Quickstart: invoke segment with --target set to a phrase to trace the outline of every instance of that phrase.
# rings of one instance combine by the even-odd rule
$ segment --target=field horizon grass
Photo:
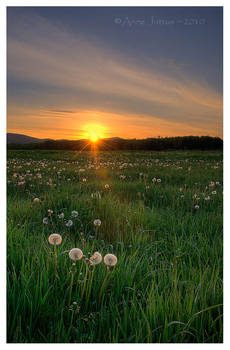
[[[7,171],[7,343],[223,343],[223,155],[221,151],[137,151],[91,152],[58,151],[9,151],[8,152]],[[103,261],[97,265],[92,266],[86,262],[97,250],[103,256],[113,253],[119,260],[109,271]],[[62,235],[62,243],[57,246],[57,273],[55,273],[54,248],[47,240],[52,233]],[[80,248],[86,256],[74,265],[68,254],[72,248]],[[94,226],[97,219],[101,221],[101,226]]]

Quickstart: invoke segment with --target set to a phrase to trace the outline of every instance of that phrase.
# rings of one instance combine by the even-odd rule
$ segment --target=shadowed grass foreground
[[[188,342],[214,343],[223,341],[222,308],[222,152],[198,152],[128,152],[98,153],[96,159],[92,153],[29,151],[8,151],[8,214],[7,247],[8,269],[7,296],[8,342],[21,343],[32,342],[75,343],[128,343],[161,342],[165,343]],[[103,262],[89,269],[82,259],[73,266],[68,254],[73,247],[79,247],[88,258],[96,251],[102,254],[113,253],[118,257],[118,263],[109,273]],[[63,240],[61,245],[57,246],[57,275],[55,275],[53,248],[48,242],[48,236],[53,233],[61,234]],[[68,302],[71,272],[74,267],[74,272],[70,308]],[[101,219],[101,226],[95,228],[94,219]],[[73,218],[72,211],[77,211],[78,215]],[[72,225],[66,225],[71,219]]]

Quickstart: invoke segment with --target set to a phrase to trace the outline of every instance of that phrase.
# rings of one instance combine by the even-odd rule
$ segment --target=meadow
[[[7,343],[219,343],[223,341],[223,168],[222,151],[143,151],[85,152],[63,151],[8,151],[7,174]],[[77,261],[70,260],[69,251],[73,248],[79,248],[85,255]],[[103,262],[105,254],[114,254],[117,258],[117,264],[111,268]],[[48,242],[48,237],[55,232],[63,238],[61,244],[53,245]],[[100,263],[94,264],[92,258],[94,252],[99,252],[103,258]]]

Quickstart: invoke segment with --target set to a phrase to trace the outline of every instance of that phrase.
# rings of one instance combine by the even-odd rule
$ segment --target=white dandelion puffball
[[[90,258],[90,260],[89,258],[91,264],[96,265],[100,263],[101,263],[102,259],[102,255],[98,252],[95,252]]]
[[[52,245],[60,245],[62,241],[62,239],[61,235],[57,234],[53,233],[55,234],[51,234],[48,238],[49,243]]]
[[[81,249],[77,248],[74,248],[69,251],[69,255],[70,259],[74,260],[74,261],[82,259],[83,255],[83,253]]]
[[[117,263],[117,257],[115,255],[111,254],[107,254],[106,256],[105,254],[104,261],[104,262],[107,266],[112,267],[116,265]]]
[[[95,219],[94,221],[94,225],[98,227],[101,225],[101,220],[99,219]]]
[[[33,202],[37,203],[41,201],[40,200],[39,198],[35,198],[34,197]]]
[[[78,211],[74,211],[76,210],[72,211],[71,215],[73,216],[71,217],[77,217],[78,215]]]
[[[67,227],[71,227],[73,225],[73,221],[72,220],[68,220],[68,222],[66,224]]]

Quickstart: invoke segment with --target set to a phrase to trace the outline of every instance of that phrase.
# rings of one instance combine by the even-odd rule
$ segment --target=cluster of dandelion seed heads
[[[88,264],[88,262],[92,265],[97,265],[101,263],[103,259],[102,255],[98,252],[96,251],[89,259],[85,256],[80,248],[72,248],[69,252],[69,258],[75,262],[82,259],[83,258]],[[117,257],[113,254],[106,254],[104,257],[104,262],[107,267],[112,267],[116,265],[118,260],[117,261]],[[61,235],[54,233],[48,237],[48,242],[52,245],[59,245],[62,243],[62,239]]]

